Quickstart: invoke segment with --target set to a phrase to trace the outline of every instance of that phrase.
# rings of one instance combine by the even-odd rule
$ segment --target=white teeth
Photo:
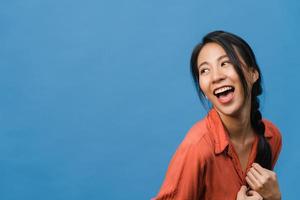
[[[228,90],[233,89],[233,87],[227,86],[224,87],[219,89],[217,89],[214,93],[215,95],[223,92]]]

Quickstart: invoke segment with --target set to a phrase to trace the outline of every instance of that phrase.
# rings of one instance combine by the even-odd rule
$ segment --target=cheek
[[[239,80],[239,76],[237,72],[235,71],[233,67],[231,69],[227,71],[228,78],[229,77],[230,77],[236,81]]]
[[[200,88],[203,92],[203,93],[207,94],[208,90],[208,86],[209,88],[207,81],[204,81],[206,80],[202,78],[202,79],[199,80],[199,84]]]

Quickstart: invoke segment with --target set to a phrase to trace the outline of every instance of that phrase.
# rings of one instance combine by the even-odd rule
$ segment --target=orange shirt
[[[174,155],[169,165],[164,181],[158,194],[153,200],[236,200],[236,196],[242,185],[246,185],[245,179],[246,175],[243,171],[237,155],[230,140],[227,132],[216,110],[212,109],[204,119],[196,123],[188,132],[185,138]],[[278,129],[269,121],[263,119],[265,126],[265,136],[269,142],[272,150],[272,166],[274,167],[281,149],[282,144],[281,135]],[[250,169],[252,164],[255,160],[257,150],[258,136],[256,136],[248,161],[246,172]]]

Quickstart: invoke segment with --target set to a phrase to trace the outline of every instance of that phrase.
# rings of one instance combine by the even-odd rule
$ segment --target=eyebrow
[[[224,58],[229,56],[225,55],[227,54],[223,55],[218,58],[217,57],[217,61],[219,61]],[[198,67],[198,69],[203,65],[208,64],[210,64],[206,61],[202,62]]]

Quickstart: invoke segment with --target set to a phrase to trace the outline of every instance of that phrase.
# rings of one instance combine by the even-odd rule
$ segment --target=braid
[[[261,94],[262,93],[262,89],[260,85],[255,83],[253,86],[252,92],[251,107],[251,123],[256,133],[259,137],[259,140],[257,148],[257,153],[255,161],[256,162],[258,163],[263,167],[271,170],[272,166],[272,154],[269,142],[268,142],[264,136],[265,128],[265,126],[262,120],[262,116],[260,110],[259,112],[259,107],[260,105],[259,100],[257,96]]]

